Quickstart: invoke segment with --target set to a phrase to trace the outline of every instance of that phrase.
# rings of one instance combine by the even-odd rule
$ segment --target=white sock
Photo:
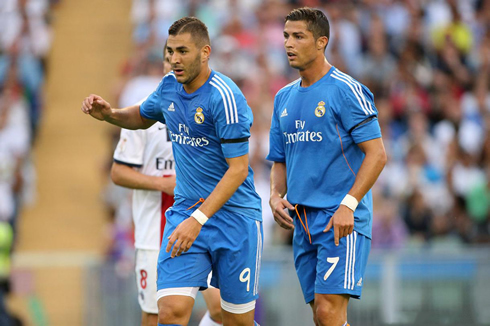
[[[212,320],[210,316],[209,311],[206,311],[206,313],[201,320],[199,326],[222,326],[222,324],[220,324]]]

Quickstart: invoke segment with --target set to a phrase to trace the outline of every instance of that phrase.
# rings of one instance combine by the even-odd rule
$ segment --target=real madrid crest
[[[202,114],[203,109],[200,107],[198,107],[195,114],[194,119],[197,124],[202,124],[204,122],[205,118],[203,112]]]
[[[320,117],[322,117],[325,113],[325,102],[321,101],[320,101],[315,109],[315,116]]]

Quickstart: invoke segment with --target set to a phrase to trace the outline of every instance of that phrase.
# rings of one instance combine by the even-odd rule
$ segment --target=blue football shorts
[[[241,304],[248,303],[258,298],[258,290],[260,266],[263,246],[263,237],[262,222],[249,218],[222,208],[204,224],[199,235],[189,250],[174,258],[169,257],[171,253],[164,252],[168,243],[168,238],[178,225],[192,214],[194,209],[188,209],[193,203],[184,202],[168,209],[166,213],[166,223],[158,263],[157,290],[180,287],[198,287],[202,290],[208,287],[208,274],[212,271],[211,285],[220,289],[222,299],[227,302],[235,304]]]
[[[371,245],[371,240],[354,230],[349,236],[340,239],[339,246],[335,246],[333,228],[325,233],[323,231],[327,225],[332,215],[327,210],[305,207],[298,204],[297,211],[289,211],[290,216],[294,219],[293,249],[295,266],[306,304],[314,300],[315,293],[322,294],[347,294],[356,299],[360,299],[363,283],[363,278]]]

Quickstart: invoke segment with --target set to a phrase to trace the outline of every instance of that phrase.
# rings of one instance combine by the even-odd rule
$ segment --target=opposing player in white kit
[[[132,130],[122,129],[120,139],[114,154],[114,161],[111,173],[112,180],[118,185],[129,188],[134,189],[132,206],[135,231],[136,264],[135,268],[138,291],[138,299],[142,312],[142,326],[156,326],[158,319],[158,311],[156,294],[157,264],[165,222],[165,212],[173,203],[173,192],[175,185],[175,170],[171,144],[165,124],[158,122],[146,130]],[[202,292],[209,310],[201,321],[200,326],[210,326],[221,325],[221,312],[219,290],[211,287]],[[164,62],[164,73],[170,70],[167,58]]]

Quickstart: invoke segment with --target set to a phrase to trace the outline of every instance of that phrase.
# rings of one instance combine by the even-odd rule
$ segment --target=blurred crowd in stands
[[[490,243],[490,1],[480,0],[268,0],[211,0],[205,1],[133,0],[132,13],[134,51],[121,68],[121,76],[114,92],[121,107],[133,104],[153,91],[161,76],[162,49],[172,22],[186,15],[196,16],[208,24],[212,45],[211,67],[231,77],[242,89],[254,114],[250,152],[251,164],[254,170],[257,190],[262,197],[266,244],[288,244],[292,235],[275,225],[268,206],[270,162],[265,160],[268,150],[268,134],[275,93],[286,84],[299,77],[297,71],[289,67],[283,46],[283,32],[284,18],[291,9],[303,6],[321,8],[331,22],[331,35],[326,54],[332,64],[367,85],[374,94],[389,161],[373,190],[374,201],[373,248],[393,249],[429,247],[459,248],[469,244]],[[129,201],[111,187],[106,196],[116,212],[114,233],[115,244],[131,243]],[[115,250],[114,255],[124,255],[123,250]]]
[[[47,57],[51,46],[52,34],[50,23],[52,11],[55,1],[43,0],[1,0],[0,5],[0,325],[18,325],[4,310],[2,297],[9,289],[10,257],[14,248],[17,220],[22,207],[35,199],[35,172],[31,157],[31,152],[42,116],[45,75],[47,71]]]

